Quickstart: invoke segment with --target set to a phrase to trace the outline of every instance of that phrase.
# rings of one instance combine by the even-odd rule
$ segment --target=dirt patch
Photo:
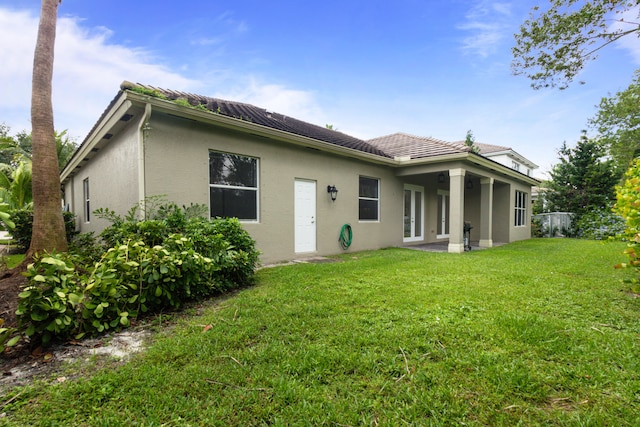
[[[0,319],[4,319],[4,327],[16,327],[17,324],[15,312],[18,304],[18,295],[26,285],[28,282],[27,278],[21,274],[24,269],[17,268],[12,270],[2,272],[0,276]]]
[[[55,344],[45,349],[41,347],[33,348],[29,342],[21,342],[17,346],[6,349],[4,353],[0,354],[0,395],[4,394],[13,387],[26,385],[34,379],[51,379],[55,381],[63,381],[69,378],[67,370],[71,362],[93,361],[98,362],[104,361],[109,363],[125,361],[130,355],[143,349],[151,334],[141,326],[98,338],[60,344]],[[4,322],[3,327],[17,327],[17,322],[15,313],[18,305],[18,295],[27,284],[27,279],[20,273],[25,270],[15,269],[11,271],[5,271],[0,278],[0,317]]]
[[[13,357],[9,354],[3,355],[0,364],[2,377],[0,377],[0,395],[6,394],[13,387],[27,385],[34,380],[38,379],[56,382],[62,382],[82,375],[83,371],[82,367],[93,370],[108,363],[117,364],[124,362],[133,354],[143,350],[151,335],[150,331],[140,328],[135,330],[130,329],[98,338],[53,345],[47,349],[38,348],[30,352],[24,348],[15,350],[19,356]],[[68,369],[73,365],[73,369]]]

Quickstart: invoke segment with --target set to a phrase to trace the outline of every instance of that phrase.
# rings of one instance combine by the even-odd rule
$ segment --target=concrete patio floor
[[[401,248],[431,252],[448,252],[448,241],[438,242],[413,245],[405,245]],[[471,241],[471,247],[472,251],[476,250],[491,249],[487,248],[480,247],[478,241]],[[502,243],[494,243],[494,247],[502,245]]]

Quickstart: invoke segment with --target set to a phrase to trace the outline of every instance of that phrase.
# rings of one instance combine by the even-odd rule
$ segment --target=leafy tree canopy
[[[619,180],[621,175],[615,167],[612,160],[604,158],[605,151],[596,141],[589,139],[583,133],[575,148],[568,148],[565,143],[559,151],[560,162],[554,166],[550,174],[552,179],[547,182],[547,187],[544,191],[548,211],[572,212],[579,216],[591,211],[605,208],[610,205],[615,198],[615,187]]]
[[[14,167],[23,162],[31,162],[32,152],[32,141],[31,134],[23,130],[14,135],[10,135],[10,127],[3,123],[0,123],[0,164],[10,165]],[[67,129],[60,132],[55,130],[54,135],[59,165],[59,170],[61,171],[77,149],[78,145],[73,139],[68,136]]]
[[[640,22],[625,19],[623,14],[640,4],[640,0],[593,0],[589,1],[571,0],[550,0],[550,8],[543,13],[538,6],[534,7],[529,17],[520,28],[520,32],[515,35],[516,44],[512,49],[513,56],[512,67],[513,72],[518,75],[523,74],[532,80],[532,87],[536,89],[546,87],[566,88],[583,68],[587,62],[597,57],[597,52],[605,46],[627,35],[640,35]]]
[[[597,131],[599,141],[612,157],[619,168],[626,169],[630,164],[632,160],[640,155],[640,71],[637,71],[633,80],[629,87],[613,96],[602,98],[596,116],[590,119],[589,125]]]

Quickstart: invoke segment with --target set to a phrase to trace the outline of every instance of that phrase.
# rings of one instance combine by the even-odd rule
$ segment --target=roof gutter
[[[142,209],[138,212],[146,212],[146,206],[144,205],[146,202],[146,181],[145,158],[145,150],[146,134],[148,130],[147,126],[152,112],[152,105],[148,102],[145,106],[145,110],[138,124],[138,130],[137,134],[138,140],[138,197],[139,203],[143,204]]]

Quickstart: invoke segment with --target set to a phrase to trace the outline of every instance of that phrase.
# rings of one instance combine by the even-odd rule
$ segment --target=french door
[[[450,200],[449,191],[442,190],[438,190],[437,197],[438,202],[437,211],[437,238],[449,238],[449,218]]]
[[[404,229],[403,242],[409,242],[424,240],[424,188],[419,186],[409,185],[404,185]]]

